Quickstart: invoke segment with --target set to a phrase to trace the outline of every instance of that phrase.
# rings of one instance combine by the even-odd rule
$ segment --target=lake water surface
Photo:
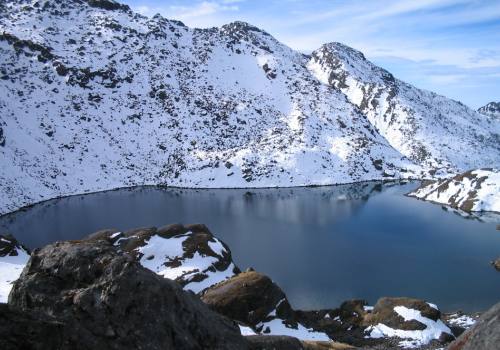
[[[71,197],[49,201],[0,218],[0,231],[12,233],[21,242],[33,249],[57,240],[76,239],[103,228],[116,228],[122,230],[144,226],[160,226],[171,223],[205,223],[215,235],[227,243],[231,249],[234,260],[241,269],[252,267],[268,275],[284,289],[294,307],[307,309],[334,307],[346,299],[363,298],[374,304],[380,296],[406,296],[422,298],[437,304],[445,311],[482,311],[500,300],[500,274],[491,267],[489,262],[500,255],[500,231],[496,231],[496,224],[466,219],[437,205],[403,196],[419,184],[415,182],[406,184],[362,183],[329,187],[243,190],[199,190],[156,188],[151,187],[119,190]]]

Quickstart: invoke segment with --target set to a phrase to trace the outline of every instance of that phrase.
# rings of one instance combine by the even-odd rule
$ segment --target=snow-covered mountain
[[[500,163],[500,126],[497,119],[481,115],[459,103],[413,87],[395,79],[390,74],[368,62],[359,52],[340,44],[329,44],[308,56],[290,49],[265,32],[246,23],[236,22],[221,27],[201,30],[188,28],[180,22],[156,16],[148,18],[132,12],[128,7],[109,0],[56,0],[18,1],[0,2],[0,162],[0,214],[35,202],[60,196],[127,186],[150,184],[190,187],[256,187],[343,183],[373,179],[427,177],[440,167],[442,173]]]
[[[386,138],[390,145],[418,164],[434,168],[442,168],[453,171],[476,168],[486,164],[498,164],[500,145],[500,124],[492,118],[486,118],[461,103],[449,99],[431,92],[419,89],[395,78],[390,73],[367,60],[362,53],[339,43],[331,43],[323,46],[312,54],[312,58],[308,66],[320,81],[342,91],[351,103],[357,106],[382,136]]]
[[[491,102],[480,108],[479,107],[478,112],[484,115],[495,117],[500,117],[500,102]]]

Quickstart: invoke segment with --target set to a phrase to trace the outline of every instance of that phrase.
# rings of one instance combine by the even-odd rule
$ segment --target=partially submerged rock
[[[29,258],[29,250],[23,246],[11,235],[0,235],[0,303],[4,303],[7,302],[8,295],[12,287],[12,283],[18,278]]]
[[[465,212],[478,212],[485,211],[500,212],[500,169],[485,168],[468,171],[452,178],[444,179],[426,183],[414,191],[407,195],[436,203],[440,203]]]
[[[119,232],[115,230],[105,230],[99,231],[89,236],[87,240],[106,240],[131,255],[145,267],[162,276],[176,281],[186,289],[199,293],[207,288],[232,276],[241,270],[233,263],[231,253],[226,244],[214,237],[207,227],[201,224],[187,225],[173,224],[158,229],[154,227],[133,229],[125,232]]]
[[[500,342],[500,303],[498,303],[482,315],[474,326],[469,329],[453,342],[449,345],[448,350],[498,350]]]
[[[65,333],[71,343],[78,343],[85,349],[247,349],[247,344],[234,323],[213,312],[193,294],[182,290],[177,283],[161,277],[144,268],[129,254],[121,253],[111,244],[102,240],[92,241],[62,242],[49,245],[33,253],[21,276],[15,283],[9,298],[10,305],[26,312],[41,312],[56,317],[65,324]]]
[[[493,261],[491,263],[496,270],[499,271],[500,271],[500,258],[498,258]]]

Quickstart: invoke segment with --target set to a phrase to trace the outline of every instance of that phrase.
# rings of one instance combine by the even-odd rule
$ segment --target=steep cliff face
[[[449,171],[499,162],[498,124],[455,102],[414,88],[396,80],[388,73],[374,66],[352,49],[338,45],[339,66],[353,65],[361,70],[359,74],[375,81],[362,97],[353,98],[350,87],[323,79],[330,66],[315,52],[312,58],[290,49],[262,30],[241,21],[206,30],[188,28],[180,22],[156,16],[149,18],[134,13],[126,6],[107,0],[39,1],[7,1],[0,6],[0,156],[0,214],[41,200],[78,193],[147,184],[193,187],[255,187],[330,184],[368,180],[427,176],[439,167]],[[390,101],[391,109],[401,111],[391,123],[388,112],[380,116],[374,106],[373,89]],[[399,102],[411,100],[414,111]],[[418,100],[413,95],[420,94],[429,99]]]

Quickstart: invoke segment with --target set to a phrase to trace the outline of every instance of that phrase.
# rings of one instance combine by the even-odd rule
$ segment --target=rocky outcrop
[[[202,301],[208,305],[214,310],[230,318],[254,327],[268,319],[270,314],[283,319],[289,319],[293,317],[293,312],[289,304],[283,291],[266,276],[254,271],[247,271],[239,274],[228,280],[210,288],[201,296]]]
[[[31,332],[41,349],[59,344],[61,349],[109,347],[126,349],[127,344],[141,344],[153,349],[161,343],[169,344],[181,349],[198,349],[203,339],[203,348],[227,348],[235,344],[254,349],[346,349],[352,346],[368,349],[390,349],[400,346],[433,348],[448,342],[476,322],[476,318],[460,313],[442,315],[435,305],[411,298],[381,298],[373,308],[363,300],[348,300],[337,308],[312,311],[293,310],[285,294],[270,278],[251,269],[213,284],[202,266],[207,266],[204,259],[226,268],[232,264],[231,254],[227,246],[216,239],[204,225],[182,225],[176,224],[159,228],[140,228],[123,232],[112,229],[98,231],[82,240],[56,243],[34,252],[21,277],[16,281],[5,313],[16,322],[10,323],[0,318],[0,347],[10,349],[24,326]],[[210,286],[196,295],[182,291],[181,287],[168,276],[178,269],[182,272],[177,280],[185,288],[197,280]],[[12,236],[3,236],[5,252],[24,252]],[[158,260],[157,269],[143,263]],[[246,335],[256,335],[243,341],[239,333]],[[23,339],[29,347],[32,340]],[[239,323],[239,331],[233,320]]]
[[[125,232],[119,232],[115,230],[102,230],[90,235],[86,240],[103,240],[112,244],[121,250],[128,253],[145,267],[161,276],[174,280],[186,289],[197,293],[240,272],[239,268],[234,264],[229,247],[223,242],[214,237],[207,227],[201,224],[186,225],[174,224],[158,228],[154,227],[133,229]]]
[[[480,317],[476,324],[464,333],[451,344],[449,346],[446,350],[496,350],[499,348],[500,340],[500,303],[494,306]]]
[[[19,256],[24,254],[29,255],[29,250],[24,246],[17,241],[13,236],[9,234],[3,235],[0,234],[0,258],[13,257]]]
[[[65,331],[70,343],[79,343],[82,349],[166,349],[247,349],[247,344],[234,323],[213,312],[193,294],[184,292],[177,283],[161,277],[144,268],[129,254],[119,252],[111,243],[100,240],[92,241],[62,242],[50,245],[34,252],[21,276],[15,283],[9,298],[9,305],[25,312],[39,312],[53,316],[65,324]]]
[[[392,337],[401,339],[399,344],[404,347],[416,347],[428,344],[429,342],[436,341],[444,344],[455,338],[449,328],[441,319],[441,313],[435,305],[417,299],[405,298],[381,298],[377,303],[370,314],[365,318],[364,323],[369,326],[365,331],[369,337],[374,338]]]
[[[210,288],[201,296],[202,300],[214,310],[230,318],[252,327],[254,331],[261,334],[293,336],[302,340],[314,340],[329,341],[330,337],[326,333],[317,331],[303,325],[295,312],[291,307],[283,291],[266,276],[254,271],[246,271]]]
[[[500,212],[500,169],[486,168],[468,171],[454,177],[431,182],[427,182],[414,191],[408,194],[408,196],[446,205],[465,212],[476,212],[485,211]]]
[[[495,117],[500,117],[500,102],[491,102],[480,108],[479,107],[478,112],[484,115]]]

